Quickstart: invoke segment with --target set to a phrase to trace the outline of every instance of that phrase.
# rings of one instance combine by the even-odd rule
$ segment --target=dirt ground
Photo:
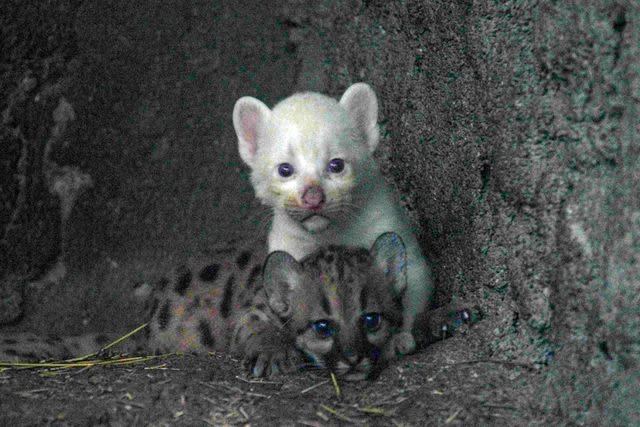
[[[12,370],[0,372],[0,425],[107,425],[111,426],[140,425],[307,425],[409,425],[554,425],[559,423],[542,414],[542,404],[546,396],[531,400],[531,393],[542,374],[532,366],[477,357],[473,350],[473,336],[460,336],[434,344],[418,354],[407,357],[384,370],[376,380],[359,382],[339,382],[336,389],[326,371],[305,371],[290,376],[261,380],[247,378],[239,361],[218,354],[207,357],[173,356],[129,366],[63,370]]]

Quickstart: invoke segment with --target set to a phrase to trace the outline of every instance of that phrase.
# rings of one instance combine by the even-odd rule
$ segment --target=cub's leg
[[[415,239],[408,235],[405,240],[408,240],[407,249],[407,287],[402,296],[403,316],[402,330],[392,337],[392,344],[394,347],[396,355],[403,355],[413,353],[416,348],[417,337],[414,336],[416,329],[415,325],[421,318],[430,313],[427,308],[433,291],[433,276],[431,267],[421,252]]]

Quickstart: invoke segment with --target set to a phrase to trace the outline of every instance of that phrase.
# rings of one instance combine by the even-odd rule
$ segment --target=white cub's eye
[[[294,169],[293,165],[290,164],[285,162],[278,165],[278,173],[281,177],[285,177],[285,178],[290,176],[294,173]]]
[[[330,160],[327,166],[327,170],[332,173],[339,173],[343,171],[345,166],[345,163],[343,159],[339,158],[335,158]]]

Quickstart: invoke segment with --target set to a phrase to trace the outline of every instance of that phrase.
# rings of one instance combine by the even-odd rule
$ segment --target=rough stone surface
[[[541,390],[550,410],[581,423],[627,424],[638,419],[638,376],[640,256],[638,220],[640,216],[638,121],[640,9],[636,2],[550,2],[518,1],[428,2],[338,2],[330,12],[331,19],[316,20],[327,54],[328,74],[334,76],[328,89],[337,93],[353,81],[366,80],[376,88],[383,105],[387,167],[423,230],[422,242],[436,265],[438,299],[454,297],[466,301],[480,301],[492,331],[485,343],[490,354],[547,363],[556,355]]]
[[[427,413],[438,423],[564,423],[615,425],[638,424],[640,329],[640,118],[640,6],[633,0],[545,2],[531,0],[417,1],[282,1],[260,9],[251,2],[169,1],[127,2],[75,1],[45,2],[13,0],[0,5],[1,74],[0,251],[0,323],[23,320],[12,329],[75,332],[133,326],[140,320],[131,296],[134,285],[152,280],[182,257],[231,237],[240,237],[264,230],[266,213],[257,207],[235,146],[229,114],[237,97],[251,94],[270,104],[296,90],[315,89],[337,96],[351,83],[364,80],[374,87],[380,99],[383,136],[377,155],[390,181],[397,186],[436,270],[438,303],[452,299],[480,305],[486,318],[466,335],[434,348],[391,373],[385,386],[401,388],[442,378],[443,386],[428,393],[423,387],[404,409],[406,423],[418,423]],[[452,359],[461,364],[474,355],[480,360],[502,360],[541,368],[537,374],[507,373],[504,365],[430,377],[432,368]],[[446,400],[436,402],[435,391],[445,389]],[[455,346],[465,346],[462,357]]]

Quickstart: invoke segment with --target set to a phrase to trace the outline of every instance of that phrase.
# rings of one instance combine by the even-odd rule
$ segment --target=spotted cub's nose
[[[322,187],[317,185],[313,185],[306,188],[303,193],[302,197],[303,207],[307,209],[316,210],[321,208],[325,201],[325,196]]]

